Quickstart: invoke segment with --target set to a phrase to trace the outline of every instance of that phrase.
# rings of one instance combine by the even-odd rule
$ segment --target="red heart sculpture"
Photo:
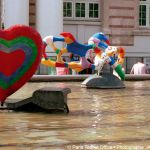
[[[4,30],[0,30],[0,101],[3,103],[7,97],[15,92],[20,88],[30,79],[37,69],[41,60],[42,54],[42,47],[43,45],[41,37],[39,33],[34,29],[30,27],[22,25],[15,25],[8,29]]]

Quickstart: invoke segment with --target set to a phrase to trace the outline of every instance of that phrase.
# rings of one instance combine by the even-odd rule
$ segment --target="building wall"
[[[138,12],[137,14],[138,6],[138,0],[114,0],[116,1],[108,0],[102,0],[102,4],[103,12],[102,17],[103,15],[103,22],[102,24],[103,28],[103,32],[108,34],[112,45],[118,45],[129,46],[134,45],[134,40],[133,31],[138,28],[137,22],[138,24]]]
[[[86,22],[85,24],[85,20],[83,24],[83,21],[64,21],[64,24],[63,29],[65,32],[69,32],[73,34],[76,38],[79,41],[83,43],[87,42],[88,40],[93,34],[101,31],[101,23],[99,22]]]

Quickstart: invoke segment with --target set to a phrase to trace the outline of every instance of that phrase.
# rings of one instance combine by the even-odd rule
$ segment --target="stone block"
[[[71,92],[70,88],[62,87],[64,88],[54,87],[45,87],[47,88],[42,88],[37,90],[33,92],[32,97],[30,97],[26,99],[21,100],[19,99],[10,99],[6,100],[5,104],[8,109],[18,111],[30,111],[35,112],[44,111],[44,110],[48,112],[48,111],[53,110],[62,110],[67,113],[69,112],[69,109],[67,103],[67,94]]]
[[[33,103],[43,108],[48,110],[49,109],[64,109],[64,111],[69,112],[69,109],[67,105],[67,94],[71,92],[72,91],[68,88],[61,88],[55,87],[57,88],[51,87],[46,87],[48,88],[44,88],[37,90],[33,93],[32,100]]]

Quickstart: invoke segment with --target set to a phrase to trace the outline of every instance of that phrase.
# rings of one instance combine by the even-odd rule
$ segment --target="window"
[[[75,3],[75,17],[85,17],[85,3]]]
[[[98,3],[89,3],[89,18],[98,18],[99,17],[98,12],[99,14],[99,8]]]
[[[150,25],[150,0],[140,0],[139,13],[139,25],[142,26],[149,27]]]
[[[140,5],[140,9],[139,14],[140,12],[139,17],[140,17],[139,20],[139,24],[142,26],[146,26],[146,5]]]
[[[63,5],[63,16],[66,17],[72,17],[72,2],[64,2]]]
[[[100,17],[99,18],[100,14],[99,16],[100,10],[100,0],[64,0],[63,7],[63,14],[64,18],[81,19],[89,20],[90,19],[99,19]]]

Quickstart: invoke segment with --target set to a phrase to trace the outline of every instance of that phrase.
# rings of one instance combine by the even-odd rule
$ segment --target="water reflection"
[[[114,89],[110,90],[90,89],[81,88],[79,82],[66,82],[60,83],[56,82],[50,83],[28,83],[21,89],[9,98],[25,98],[31,96],[33,91],[40,88],[44,87],[53,86],[66,86],[70,88],[72,92],[68,96],[68,104],[70,111],[68,115],[61,113],[54,114],[42,113],[7,112],[0,112],[1,123],[0,124],[0,149],[11,150],[16,150],[37,149],[42,150],[57,149],[57,150],[82,148],[86,149],[85,146],[94,146],[100,149],[100,146],[104,145],[107,146],[117,146],[119,147],[116,149],[124,149],[119,146],[127,146],[130,148],[130,146],[142,146],[145,150],[150,144],[150,119],[149,115],[150,111],[150,107],[149,103],[150,95],[149,91],[150,89],[150,81],[145,81],[141,82],[125,82],[127,88],[123,89]]]

